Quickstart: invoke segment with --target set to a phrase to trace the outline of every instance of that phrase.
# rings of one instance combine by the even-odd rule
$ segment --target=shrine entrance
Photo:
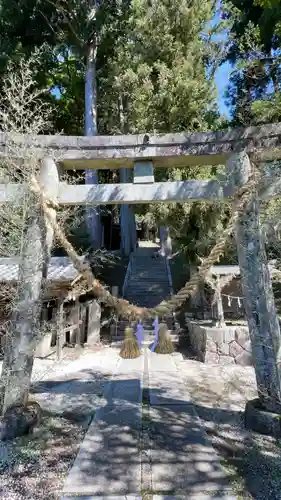
[[[7,203],[22,196],[29,188],[37,196],[48,223],[48,229],[45,241],[30,241],[26,251],[30,283],[30,273],[38,284],[39,277],[43,281],[42,266],[38,266],[38,260],[35,255],[41,245],[42,256],[46,254],[46,245],[50,249],[54,235],[65,249],[80,275],[80,282],[84,287],[92,290],[100,300],[117,310],[119,315],[129,320],[136,319],[163,317],[180,307],[187,297],[193,294],[199,281],[204,279],[212,265],[218,261],[233,232],[236,238],[238,258],[241,274],[246,313],[253,351],[253,355],[260,398],[267,409],[281,410],[280,345],[280,329],[275,309],[272,288],[259,216],[259,199],[267,199],[280,194],[280,184],[267,176],[260,179],[261,170],[257,167],[265,162],[281,158],[281,125],[260,126],[247,129],[193,134],[169,134],[161,136],[150,136],[70,137],[57,136],[15,137],[0,136],[0,151],[3,157],[15,147],[18,157],[22,153],[23,158],[28,158],[29,150],[42,161],[41,173],[38,179],[31,178],[28,186],[16,184],[2,185],[0,191],[1,203]],[[152,308],[138,306],[113,296],[92,275],[89,265],[81,260],[67,239],[62,229],[55,220],[56,206],[61,205],[80,205],[84,206],[114,204],[126,205],[159,202],[190,202],[203,200],[210,203],[232,197],[233,209],[229,222],[211,252],[188,283],[176,294]],[[119,169],[133,169],[133,183],[98,185],[69,185],[60,181],[56,161],[65,169]],[[154,168],[180,167],[198,165],[225,165],[224,175],[212,180],[197,180],[166,182],[154,182]],[[32,323],[27,311],[23,321],[29,324],[32,331]],[[39,299],[34,292],[32,299],[35,303]]]

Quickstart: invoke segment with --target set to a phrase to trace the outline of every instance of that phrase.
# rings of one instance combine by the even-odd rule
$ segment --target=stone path
[[[73,414],[74,418],[80,416],[87,426],[95,411],[106,404],[105,391],[108,386],[108,382],[116,372],[120,359],[117,350],[108,348],[95,353],[86,353],[79,359],[70,363],[60,366],[59,370],[47,374],[44,378],[33,385],[31,391],[43,409],[45,411],[64,416],[64,414]]]
[[[62,500],[92,500],[96,499],[119,500],[140,500],[150,493],[149,500],[195,499],[202,500],[219,498],[234,499],[228,479],[211,445],[196,413],[176,362],[176,356],[158,355],[145,349],[144,354],[136,360],[119,360],[116,372],[106,386],[104,393],[105,404],[96,413],[65,483]]]

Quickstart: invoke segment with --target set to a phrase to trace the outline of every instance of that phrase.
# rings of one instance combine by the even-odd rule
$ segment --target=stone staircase
[[[172,286],[170,277],[168,264],[165,257],[160,256],[155,258],[155,254],[159,247],[151,242],[141,242],[139,248],[131,255],[127,278],[124,293],[124,298],[134,304],[145,307],[154,307],[162,301],[168,298],[172,293]],[[118,343],[124,339],[124,330],[128,325],[127,321],[119,320],[116,326],[116,330],[112,338],[112,343]],[[165,318],[167,324],[174,342],[178,340],[175,330],[174,318],[172,314]],[[143,322],[147,339],[153,341],[153,319]]]

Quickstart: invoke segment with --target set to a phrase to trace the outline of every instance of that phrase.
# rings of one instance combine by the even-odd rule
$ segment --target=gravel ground
[[[86,429],[68,420],[61,418],[45,417],[43,421],[43,425],[36,431],[32,437],[28,436],[23,438],[19,438],[8,444],[0,443],[0,475],[1,479],[0,494],[0,498],[7,500],[21,500],[25,499],[36,500],[46,499],[51,500],[59,500],[65,477],[75,458],[86,431]]]
[[[184,361],[183,372],[192,398],[196,406],[197,411],[214,447],[217,451],[224,466],[231,475],[235,477],[234,490],[238,497],[242,499],[269,500],[281,500],[281,442],[269,437],[245,430],[243,413],[246,400],[257,397],[254,369],[250,367],[240,367],[236,365],[226,366],[212,366],[192,361]]]

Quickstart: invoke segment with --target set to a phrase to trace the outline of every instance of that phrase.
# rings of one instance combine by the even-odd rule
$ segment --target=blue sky
[[[217,89],[218,95],[218,103],[220,112],[230,118],[229,111],[225,103],[225,92],[227,88],[228,83],[231,70],[231,67],[229,63],[225,63],[218,69],[215,75],[215,81]],[[216,12],[214,18],[210,21],[209,25],[213,27],[220,24],[220,20],[221,4],[221,0],[217,0],[216,5]],[[217,42],[226,43],[228,36],[227,30],[224,30],[213,37]]]
[[[231,70],[231,67],[229,63],[225,63],[218,69],[215,75],[215,81],[217,89],[218,95],[218,103],[220,112],[228,117],[229,117],[229,111],[225,103],[225,98],[224,96],[228,83]]]

